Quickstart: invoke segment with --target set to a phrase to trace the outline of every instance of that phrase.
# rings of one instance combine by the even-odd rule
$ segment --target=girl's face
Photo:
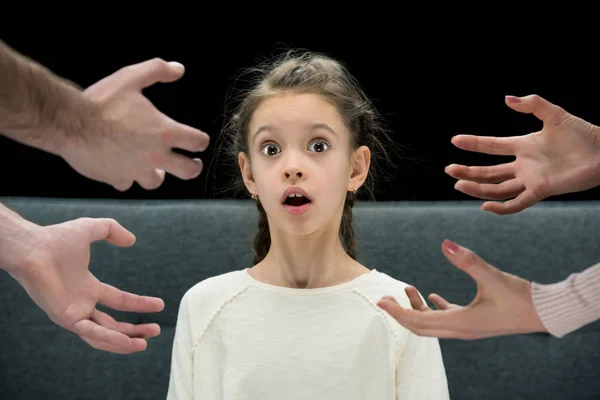
[[[249,154],[240,154],[239,163],[247,189],[258,196],[268,216],[270,225],[291,234],[306,235],[338,228],[343,209],[346,193],[359,188],[366,178],[370,159],[369,149],[364,146],[352,152],[349,133],[335,107],[321,96],[313,94],[282,94],[264,100],[255,111],[249,125]],[[298,193],[301,197],[289,197]]]

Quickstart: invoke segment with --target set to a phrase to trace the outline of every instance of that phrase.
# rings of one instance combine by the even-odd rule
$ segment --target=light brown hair
[[[237,169],[234,188],[245,190],[244,183],[237,164],[239,152],[244,152],[249,155],[249,125],[251,118],[261,101],[270,96],[284,92],[293,93],[310,93],[322,96],[336,107],[351,135],[350,142],[352,151],[363,145],[369,147],[371,154],[371,166],[366,180],[359,193],[365,192],[365,196],[374,199],[374,189],[375,175],[381,166],[381,161],[387,161],[387,165],[391,166],[388,151],[395,147],[388,135],[382,119],[361,89],[358,83],[342,63],[326,55],[308,51],[288,51],[283,54],[265,62],[247,72],[253,75],[250,88],[240,93],[230,117],[226,122],[222,135],[228,155]],[[352,209],[358,194],[347,191],[340,228],[340,235],[344,248],[349,255],[356,260],[356,248]],[[270,233],[266,213],[259,200],[256,201],[259,214],[258,229],[253,239],[254,263],[260,262],[267,255],[271,242]]]

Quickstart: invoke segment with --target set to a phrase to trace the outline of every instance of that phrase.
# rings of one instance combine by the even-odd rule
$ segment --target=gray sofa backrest
[[[137,236],[137,242],[132,248],[119,248],[100,241],[93,245],[90,269],[100,280],[131,292],[164,298],[167,307],[160,314],[140,315],[107,311],[117,319],[134,323],[157,322],[162,326],[162,335],[150,340],[146,352],[130,355],[119,355],[94,350],[76,336],[52,324],[8,274],[0,273],[0,399],[164,399],[167,391],[171,357],[171,348],[179,302],[185,291],[198,282],[211,276],[250,266],[252,258],[251,237],[256,226],[256,209],[252,201],[199,200],[143,201],[8,198],[0,200],[28,219],[44,226],[84,216],[114,218]],[[473,281],[447,261],[440,249],[443,239],[448,238],[470,248],[491,264],[527,279],[546,283],[555,282],[600,261],[600,202],[565,203],[545,202],[516,215],[496,216],[479,210],[479,202],[360,203],[354,208],[360,262],[415,286],[425,295],[435,291],[454,303],[467,304],[477,292]],[[560,340],[544,334],[502,337],[475,341],[441,340],[452,399],[600,399],[600,323],[596,322]]]

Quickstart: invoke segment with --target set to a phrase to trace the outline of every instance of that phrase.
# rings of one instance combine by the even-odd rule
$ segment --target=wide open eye
[[[272,156],[277,154],[281,151],[278,146],[277,146],[274,144],[265,144],[261,149],[263,153],[264,154],[268,156]]]
[[[321,140],[318,140],[314,142],[309,146],[309,149],[313,149],[310,151],[321,152],[325,152],[328,148],[329,145],[325,141]]]

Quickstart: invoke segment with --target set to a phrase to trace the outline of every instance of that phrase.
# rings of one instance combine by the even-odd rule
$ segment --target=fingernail
[[[508,95],[504,97],[510,102],[515,103],[520,103],[521,101],[521,99],[515,96],[513,96]]]
[[[459,251],[459,246],[455,243],[447,239],[445,239],[444,242],[444,248],[449,254],[453,255],[457,252]]]
[[[182,71],[186,70],[185,69],[184,65],[178,62],[172,61],[167,63],[169,64],[168,65],[173,68]]]

